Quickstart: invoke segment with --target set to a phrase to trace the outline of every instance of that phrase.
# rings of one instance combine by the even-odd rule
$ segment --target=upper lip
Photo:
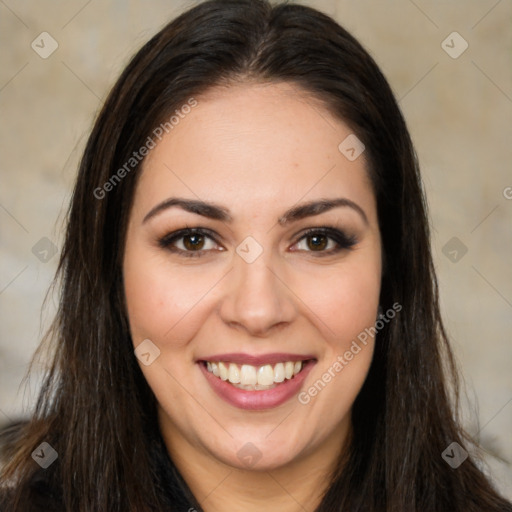
[[[315,359],[314,355],[309,355],[286,353],[271,353],[260,355],[253,355],[242,353],[226,353],[222,354],[215,354],[210,356],[199,358],[198,361],[223,362],[229,362],[241,365],[246,364],[254,366],[273,365],[277,363],[290,361],[294,362]]]

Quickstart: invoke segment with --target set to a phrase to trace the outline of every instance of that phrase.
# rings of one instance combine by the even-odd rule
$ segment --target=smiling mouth
[[[208,371],[220,380],[228,382],[238,389],[249,391],[259,391],[273,389],[283,382],[291,380],[304,369],[305,365],[311,360],[305,360],[303,361],[291,361],[279,362],[273,365],[268,364],[259,366],[255,366],[247,364],[239,365],[231,362],[217,361],[202,361],[202,363]]]

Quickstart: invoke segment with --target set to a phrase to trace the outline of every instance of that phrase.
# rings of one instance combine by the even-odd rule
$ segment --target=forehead
[[[318,101],[291,84],[245,84],[213,89],[196,98],[197,105],[180,116],[179,120],[145,158],[135,200],[150,204],[171,195],[182,195],[224,203],[229,202],[230,207],[251,207],[261,209],[261,205],[292,203],[303,200],[345,195],[368,206],[374,199],[363,155],[351,162],[337,147],[353,132],[347,125],[335,117]]]

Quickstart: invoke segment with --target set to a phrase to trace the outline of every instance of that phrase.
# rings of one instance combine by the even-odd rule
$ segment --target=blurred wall
[[[464,375],[470,403],[465,409],[467,429],[481,440],[488,455],[488,469],[504,494],[512,499],[512,383],[510,365],[512,358],[512,172],[511,122],[512,118],[512,3],[508,0],[322,0],[301,2],[331,14],[366,46],[387,76],[403,110],[418,151],[432,218],[434,256],[438,272],[444,317]],[[32,355],[55,310],[56,296],[50,296],[45,313],[41,315],[42,301],[54,273],[62,240],[62,219],[69,200],[78,160],[96,112],[129,57],[168,20],[196,2],[156,0],[150,2],[117,0],[77,0],[69,1],[1,0],[0,5],[0,143],[1,153],[0,218],[0,422],[17,417],[32,403],[39,384],[36,373],[26,388],[20,384]]]

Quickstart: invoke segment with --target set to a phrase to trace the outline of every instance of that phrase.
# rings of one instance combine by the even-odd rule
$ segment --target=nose
[[[231,327],[241,330],[254,337],[264,337],[292,322],[296,314],[296,309],[293,298],[293,293],[287,284],[285,276],[279,275],[276,268],[271,265],[271,257],[264,252],[255,261],[248,263],[235,253],[234,268],[228,275],[225,291],[220,308],[220,315],[223,321]]]

